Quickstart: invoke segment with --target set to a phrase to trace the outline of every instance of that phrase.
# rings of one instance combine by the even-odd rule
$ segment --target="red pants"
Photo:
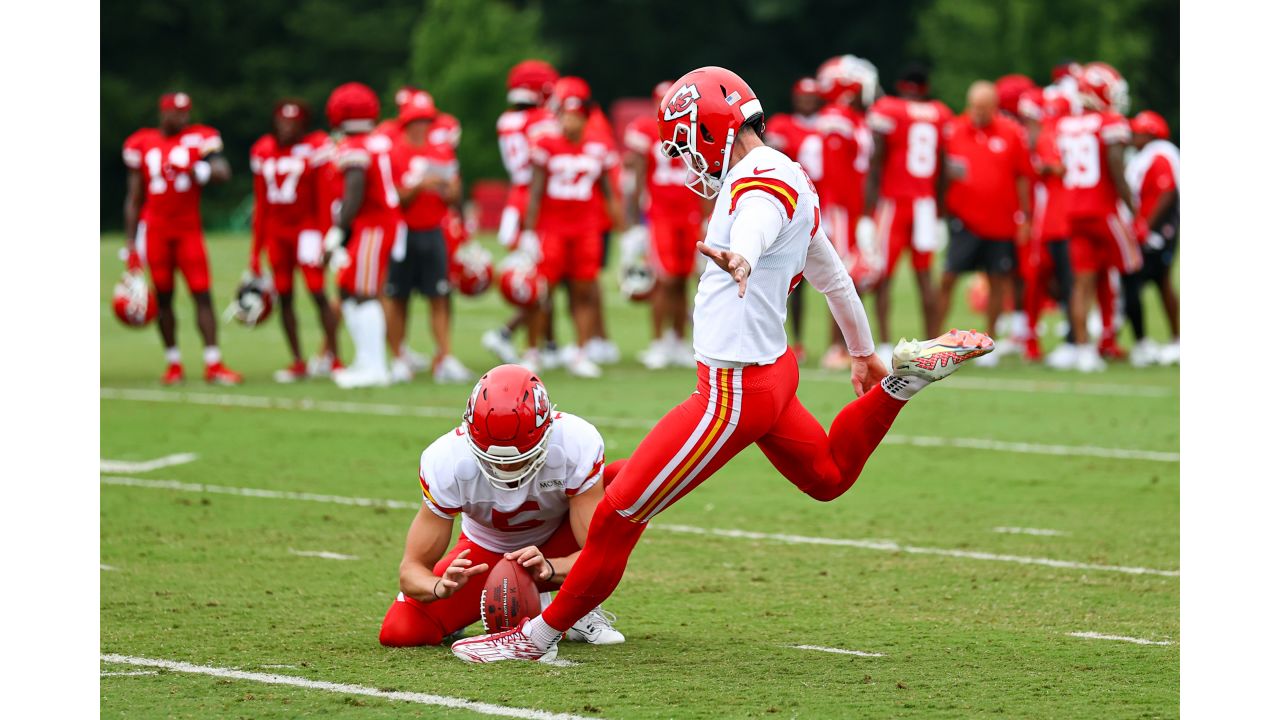
[[[883,198],[879,201],[875,216],[877,239],[884,261],[883,277],[890,278],[899,258],[904,251],[910,249],[912,267],[917,272],[930,270],[933,253],[919,251],[912,244],[915,220],[913,204],[908,200],[899,201],[892,199]]]
[[[883,438],[904,403],[893,398],[877,386],[840,410],[828,434],[795,396],[799,370],[790,349],[775,364],[737,369],[715,369],[699,364],[697,392],[667,413],[652,429],[606,489],[604,499],[595,511],[584,548],[557,596],[542,617],[550,626],[563,631],[609,596],[620,581],[628,558],[648,520],[693,490],[739,452],[755,442],[784,478],[815,499],[827,502],[840,496],[854,484],[868,458]]]
[[[597,279],[600,268],[603,249],[601,236],[598,232],[588,231],[569,233],[539,230],[542,258],[538,265],[539,273],[546,279],[549,286],[554,287],[564,279],[575,281],[593,281]]]
[[[147,267],[155,290],[159,293],[171,293],[174,289],[175,270],[181,271],[191,293],[209,292],[210,286],[210,276],[202,230],[198,227],[182,229],[169,229],[153,222],[139,222],[136,239],[136,247]]]
[[[686,278],[692,273],[697,253],[696,244],[701,238],[701,220],[695,212],[688,216],[677,216],[673,217],[659,214],[651,214],[650,221],[651,244],[658,271],[663,277],[678,278]]]
[[[487,572],[473,576],[451,596],[446,599],[425,603],[400,594],[385,615],[379,638],[382,645],[401,647],[440,644],[443,638],[479,620],[481,616],[480,598],[488,576]],[[475,564],[488,563],[491,567],[502,558],[503,554],[484,549],[460,533],[457,544],[433,567],[434,574],[441,575],[457,555],[464,550],[470,550],[468,557]],[[540,548],[546,557],[563,557],[580,550],[567,514],[558,529]],[[538,589],[543,592],[554,590],[557,585],[538,582]]]
[[[404,242],[405,227],[397,218],[379,218],[371,219],[357,218],[352,225],[351,237],[347,245],[350,263],[337,274],[338,287],[347,295],[365,298],[375,298],[381,296],[386,272],[393,247],[396,242]]]
[[[319,230],[291,230],[268,232],[265,242],[268,260],[271,266],[274,286],[277,294],[289,294],[293,289],[295,270],[300,270],[308,291],[314,294],[323,291],[325,276],[324,267],[320,265],[301,264],[298,260],[298,251],[301,235],[304,231],[319,235]],[[313,241],[321,242],[318,237]]]
[[[1103,217],[1071,217],[1070,222],[1071,237],[1070,244],[1072,268],[1079,273],[1099,272],[1108,267],[1116,267],[1126,274],[1134,272],[1141,268],[1143,260],[1141,248],[1130,227],[1115,212]]]

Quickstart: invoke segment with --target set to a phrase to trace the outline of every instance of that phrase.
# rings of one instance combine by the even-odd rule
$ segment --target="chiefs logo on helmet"
[[[668,103],[664,112],[664,117],[668,121],[690,114],[693,110],[695,101],[701,97],[697,87],[691,84],[683,84],[676,92]]]

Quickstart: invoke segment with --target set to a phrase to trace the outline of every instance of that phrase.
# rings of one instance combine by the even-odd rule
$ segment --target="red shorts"
[[[691,217],[653,215],[650,219],[650,231],[654,265],[663,277],[686,278],[692,273],[697,253],[696,244],[701,238],[701,219],[695,214]]]
[[[448,598],[427,603],[421,602],[402,594],[393,602],[384,619],[380,634],[380,643],[389,646],[414,646],[439,644],[445,637],[481,619],[480,597],[487,579],[488,572],[473,576],[454,594]],[[502,558],[502,554],[484,549],[460,533],[457,542],[433,568],[434,574],[441,575],[460,551],[470,550],[468,557],[475,564],[488,563],[491,569]],[[559,558],[578,552],[581,548],[574,535],[567,513],[559,527],[539,548],[546,558]],[[556,589],[559,584],[538,583],[539,592],[548,592]]]
[[[914,229],[914,211],[910,204],[892,199],[881,199],[877,207],[875,218],[877,230],[877,238],[885,261],[883,278],[890,277],[903,250],[910,249],[913,269],[918,272],[929,270],[934,253],[918,251],[911,243]]]
[[[597,232],[560,233],[540,230],[538,234],[540,239],[542,258],[538,266],[539,273],[545,278],[550,286],[556,285],[563,279],[574,281],[594,281],[598,276],[600,268],[603,249],[602,237]]]
[[[157,224],[140,221],[137,228],[136,247],[151,276],[153,286],[157,293],[173,293],[175,268],[182,274],[191,293],[207,293],[210,288],[210,276],[202,229],[198,227],[183,229],[169,229]]]
[[[404,242],[405,225],[397,219],[381,219],[368,220],[357,218],[353,225],[347,251],[351,262],[338,273],[338,286],[345,294],[365,298],[377,297],[381,295],[391,252],[396,242]]]
[[[265,242],[268,260],[271,267],[275,290],[279,294],[291,293],[293,289],[294,275],[295,269],[301,271],[308,291],[314,294],[323,291],[325,278],[324,267],[318,264],[303,264],[298,261],[299,247],[302,242],[314,244],[314,248],[308,248],[307,253],[319,258],[317,254],[321,251],[322,238],[319,230],[268,231]]]
[[[1141,249],[1128,224],[1122,221],[1115,212],[1103,217],[1078,216],[1070,218],[1070,256],[1073,269],[1077,272],[1097,272],[1109,267],[1117,267],[1127,275],[1142,268],[1142,254]]]

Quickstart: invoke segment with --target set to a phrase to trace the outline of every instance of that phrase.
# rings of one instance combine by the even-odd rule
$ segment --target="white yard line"
[[[158,671],[125,671],[113,672],[105,671],[100,673],[100,677],[123,677],[144,676],[159,675]]]
[[[205,405],[248,408],[407,417],[420,417],[460,419],[460,410],[456,408],[316,400],[312,399],[213,393],[170,392],[158,390],[113,388],[105,387],[100,390],[100,398],[109,400]],[[1023,454],[1151,461],[1178,463],[1179,453],[1135,449],[1061,445],[1002,441],[983,438],[949,438],[890,434],[884,438],[884,443],[920,447],[944,447]],[[624,429],[650,429],[654,422],[630,418],[592,416],[587,419],[600,426]]]
[[[326,551],[306,551],[289,548],[287,552],[297,556],[318,558],[334,560],[359,560],[358,556],[337,553]]]
[[[742,530],[705,528],[683,525],[662,523],[649,525],[655,529],[680,533],[704,535],[736,539],[767,540],[793,544],[807,544],[858,548],[863,549],[1045,566],[1058,568],[1178,577],[1180,571],[1105,565],[954,549],[920,547],[900,544],[890,540],[865,540],[813,537],[784,534],[773,534]],[[100,476],[101,484],[202,493],[214,493],[259,498],[296,500],[331,503],[364,507],[383,507],[395,509],[417,509],[420,504],[401,501],[248,488],[220,486],[115,476]]]
[[[1005,379],[964,376],[949,378],[938,387],[945,389],[960,390],[1067,394],[1074,395],[1140,397],[1155,398],[1173,397],[1177,394],[1173,388],[1150,385],[1034,380]],[[800,372],[802,380],[849,383],[848,373],[827,372],[812,370],[805,370]]]
[[[1161,641],[1125,636],[1104,634],[1095,632],[1070,632],[1065,635],[1080,638],[1119,641],[1142,645],[1150,645],[1167,646],[1175,643],[1172,641]]]
[[[146,472],[162,468],[194,462],[199,456],[194,453],[178,453],[144,461],[132,461],[100,459],[100,472],[108,472],[131,473]]]
[[[863,657],[884,657],[884,653],[877,653],[829,647],[810,645],[788,645],[787,647],[795,649],[815,651]]]
[[[1064,536],[1070,534],[1063,531],[1048,529],[1020,527],[1002,527],[992,527],[993,532],[1009,534],[1022,534],[1038,536]]]
[[[383,690],[368,686],[312,680],[295,676],[244,671],[228,668],[200,665],[170,660],[110,654],[103,654],[100,659],[104,662],[162,669],[169,671],[287,686],[347,695],[357,695],[418,704],[468,710],[481,714],[533,720],[592,720],[578,715],[471,701],[460,698],[415,692]]]
[[[100,571],[116,571],[117,569],[116,567],[105,564],[100,564]]]
[[[673,532],[739,539],[767,540],[791,544],[807,544],[846,547],[913,554],[930,555],[1061,568],[1132,574],[1147,574],[1171,577],[1179,577],[1179,571],[1138,567],[1116,566],[975,551],[902,545],[892,541],[827,538],[765,533],[741,530],[708,528],[665,524],[651,524],[652,528]]]

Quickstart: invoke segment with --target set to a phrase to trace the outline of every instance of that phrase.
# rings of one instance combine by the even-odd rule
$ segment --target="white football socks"
[[[176,347],[165,348],[164,354],[167,364],[181,364],[181,355],[179,349]]]
[[[557,643],[563,633],[553,628],[545,622],[540,614],[529,621],[526,630],[532,642],[538,647],[543,650],[547,650]]]
[[[367,367],[372,372],[387,373],[387,361],[386,324],[382,304],[376,300],[370,300],[361,303],[361,309],[364,314],[362,322],[366,334],[364,341],[368,346]]]
[[[366,351],[363,347],[364,344],[362,340],[363,315],[360,311],[360,304],[353,299],[347,298],[342,303],[343,319],[351,336],[354,347],[354,353],[350,365],[352,369],[364,367]]]
[[[912,376],[901,377],[893,375],[889,375],[881,380],[881,386],[884,391],[894,398],[905,402],[930,383],[921,377]]]
[[[205,365],[213,365],[218,364],[221,360],[221,355],[218,346],[206,346],[203,352]]]

